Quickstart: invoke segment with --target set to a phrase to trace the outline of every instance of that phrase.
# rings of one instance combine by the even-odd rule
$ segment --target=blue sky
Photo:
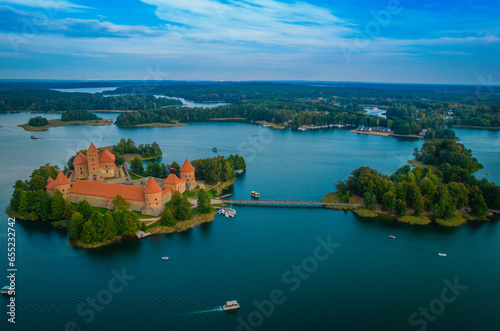
[[[276,0],[100,0],[0,0],[0,79],[94,79],[235,80],[302,80],[474,84],[481,84],[485,79],[495,84],[500,83],[500,1],[355,0],[349,1],[306,0],[302,1]]]

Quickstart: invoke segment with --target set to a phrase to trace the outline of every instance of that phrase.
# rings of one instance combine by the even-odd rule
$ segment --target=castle
[[[195,169],[187,158],[180,169],[180,178],[172,173],[160,184],[153,178],[131,181],[129,177],[124,177],[121,183],[111,183],[105,177],[117,177],[119,172],[115,164],[115,156],[105,149],[100,154],[95,146],[91,144],[86,155],[79,153],[75,158],[73,162],[75,170],[70,176],[71,180],[60,171],[55,179],[48,177],[46,191],[52,196],[57,189],[61,192],[64,198],[68,198],[74,204],[86,199],[92,206],[113,209],[112,201],[118,194],[131,204],[128,210],[135,210],[147,215],[159,216],[165,208],[165,203],[169,202],[175,190],[181,193],[187,190],[193,190],[197,185],[195,179]]]

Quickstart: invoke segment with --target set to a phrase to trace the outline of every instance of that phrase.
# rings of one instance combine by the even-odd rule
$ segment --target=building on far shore
[[[195,178],[195,169],[187,158],[180,170],[181,179],[172,173],[161,184],[162,188],[153,177],[146,179],[138,180],[124,184],[112,183],[106,180],[106,174],[112,174],[106,171],[117,171],[114,162],[114,155],[110,153],[113,157],[113,161],[107,161],[111,159],[105,151],[98,154],[97,149],[92,143],[86,158],[86,163],[81,162],[85,159],[79,153],[75,159],[75,173],[79,172],[86,179],[80,179],[73,182],[60,171],[55,180],[49,177],[46,187],[48,194],[52,196],[56,190],[60,191],[64,198],[68,198],[73,203],[77,203],[83,200],[87,200],[91,206],[113,209],[112,200],[119,195],[131,204],[129,209],[148,215],[158,216],[165,208],[165,203],[171,200],[172,194],[176,191],[182,193],[194,189],[197,185]],[[111,162],[115,169],[111,166]]]

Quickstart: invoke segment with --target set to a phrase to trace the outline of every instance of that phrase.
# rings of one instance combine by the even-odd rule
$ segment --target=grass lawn
[[[362,217],[369,218],[373,218],[378,216],[377,213],[374,212],[368,209],[360,208],[358,209],[354,209],[354,213],[359,216]]]
[[[454,227],[458,227],[466,223],[467,221],[466,219],[460,216],[455,216],[449,219],[442,219],[438,218],[435,220],[437,224],[442,225],[440,226]]]
[[[415,225],[415,224],[420,225],[426,225],[432,222],[427,217],[421,216],[412,216],[406,215],[408,216],[404,216],[397,219],[398,222],[401,222],[410,224]]]
[[[129,172],[131,179],[134,180],[144,178],[139,176],[138,176],[130,172]]]

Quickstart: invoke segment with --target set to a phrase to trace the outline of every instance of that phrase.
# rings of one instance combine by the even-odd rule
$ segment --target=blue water
[[[499,276],[500,230],[498,222],[447,229],[435,226],[417,227],[382,219],[361,219],[349,212],[320,209],[238,207],[234,220],[217,216],[215,221],[183,233],[150,237],[140,241],[133,239],[93,251],[71,248],[64,232],[54,229],[48,224],[17,222],[17,328],[24,330],[61,330],[71,321],[84,330],[122,329],[213,330],[417,330],[421,327],[409,325],[409,317],[421,307],[435,304],[427,330],[499,330],[498,300],[500,289],[496,284]],[[98,146],[114,145],[121,137],[131,138],[138,144],[157,141],[165,153],[160,161],[168,163],[213,156],[212,147],[217,146],[223,156],[238,152],[247,160],[247,171],[239,177],[230,192],[237,198],[248,198],[251,190],[258,190],[263,198],[317,200],[333,189],[333,183],[348,176],[358,166],[369,166],[388,174],[405,164],[413,149],[424,141],[355,134],[341,129],[299,132],[281,131],[243,123],[196,123],[183,127],[124,129],[114,126],[100,127],[78,126],[55,128],[38,133],[40,140],[29,140],[30,133],[15,126],[27,121],[32,114],[0,114],[0,167],[0,207],[7,206],[15,179],[28,177],[33,169],[47,162],[63,165],[71,154],[93,142]],[[478,175],[500,183],[499,162],[500,140],[494,131],[456,130],[457,134],[485,167]],[[453,302],[440,305],[441,292],[446,288],[445,279],[453,283],[455,277],[460,285],[467,286]],[[237,299],[242,308],[235,313],[222,313],[219,308],[225,301]],[[125,284],[112,283],[116,293],[109,292],[110,284],[123,269],[130,278]],[[104,301],[96,308],[91,310],[85,300],[97,297]],[[320,241],[330,241],[337,245],[329,252],[320,246]],[[1,212],[0,227],[5,234],[7,216]],[[294,265],[303,266],[302,279],[293,273]],[[116,118],[117,114],[99,113],[104,118]],[[6,238],[2,236],[0,245],[6,252]],[[0,300],[4,310],[8,299],[3,296]],[[48,118],[59,118],[59,114],[44,114]],[[8,326],[5,313],[0,326]],[[254,304],[264,305],[264,315]],[[446,252],[448,257],[438,257],[437,252]],[[389,234],[398,236],[396,240],[388,239]],[[165,255],[171,257],[167,262],[160,259]],[[319,253],[323,261],[312,258]]]

